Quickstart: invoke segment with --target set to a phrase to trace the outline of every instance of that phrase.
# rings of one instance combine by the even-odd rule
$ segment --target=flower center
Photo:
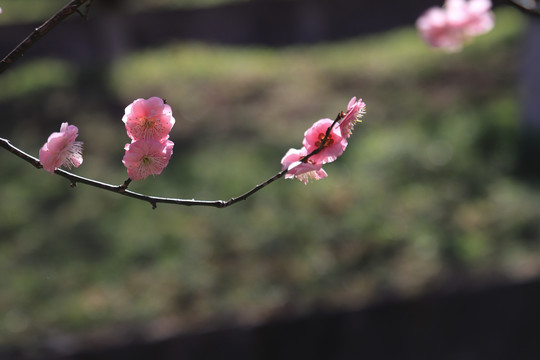
[[[146,165],[145,166],[149,165],[152,161],[148,156],[143,156],[140,161],[141,161],[142,165]]]
[[[332,138],[332,134],[329,134],[325,141],[324,140],[324,144],[322,148],[325,148],[334,144],[334,139]],[[320,147],[325,137],[325,133],[319,133],[318,138],[319,139],[315,142],[315,146],[317,147]]]
[[[155,126],[155,122],[153,117],[145,117],[142,122],[142,126],[147,129],[152,128]]]

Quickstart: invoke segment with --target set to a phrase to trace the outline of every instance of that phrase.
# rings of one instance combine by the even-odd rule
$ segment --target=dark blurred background
[[[154,210],[146,203],[82,185],[72,190],[66,180],[39,170],[3,150],[0,157],[0,359],[300,359],[434,359],[537,359],[540,355],[538,336],[540,289],[540,210],[539,177],[538,22],[513,8],[497,2],[495,30],[474,40],[460,53],[448,54],[426,47],[414,29],[414,20],[435,1],[225,0],[93,1],[87,21],[75,14],[52,31],[0,77],[1,136],[36,157],[47,136],[66,121],[79,127],[79,139],[85,142],[84,163],[74,173],[117,185],[128,178],[121,161],[128,138],[121,120],[125,107],[136,98],[166,97],[177,121],[170,138],[175,142],[174,155],[162,175],[130,184],[131,190],[159,196],[224,200],[242,193],[280,171],[280,159],[290,147],[301,147],[302,133],[317,119],[336,116],[354,95],[367,102],[367,112],[340,160],[325,167],[330,177],[307,186],[295,180],[280,180],[244,202],[225,209],[195,208],[160,205]],[[66,1],[2,0],[0,20],[0,51],[5,55],[43,21],[65,5]]]

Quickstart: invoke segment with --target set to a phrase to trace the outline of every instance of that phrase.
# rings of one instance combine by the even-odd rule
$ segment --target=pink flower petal
[[[162,142],[152,139],[147,139],[143,140],[135,140],[130,144],[126,144],[125,149],[126,151],[122,161],[125,166],[126,166],[128,175],[134,181],[146,178],[150,175],[159,175],[167,165],[172,155],[174,143],[169,140]]]
[[[328,137],[324,143],[322,150],[318,153],[310,157],[313,162],[323,164],[335,161],[343,152],[347,146],[346,142],[342,142],[343,138],[340,127],[336,124],[331,130]],[[330,119],[321,119],[313,124],[312,127],[305,132],[304,136],[303,144],[309,154],[320,147],[325,137],[327,130],[334,122]]]
[[[49,136],[47,141],[39,151],[39,158],[43,168],[53,174],[55,170],[61,166],[65,166],[69,168],[72,166],[77,167],[81,165],[83,161],[82,155],[83,143],[75,140],[78,135],[78,129],[75,125],[70,125],[66,122],[61,124],[60,132],[54,132]]]
[[[431,46],[440,48],[450,51],[456,51],[460,50],[465,42],[471,38],[489,32],[494,26],[494,15],[490,10],[492,5],[490,0],[446,0],[443,8],[432,7],[424,12],[417,20],[416,25],[421,37]]]
[[[361,122],[361,118],[364,114],[366,110],[366,106],[364,102],[360,99],[356,100],[356,97],[353,97],[348,104],[347,108],[347,112],[343,118],[339,121],[339,125],[343,138],[345,139],[349,138],[353,130],[355,125],[359,122]]]
[[[156,97],[152,97],[147,100],[141,98],[136,100],[131,104],[127,106],[122,120],[125,124],[128,135],[132,140],[151,139],[162,141],[168,139],[170,131],[175,123],[175,119],[172,115],[172,111],[170,106],[164,103],[163,99]]]
[[[310,158],[306,163],[299,160],[308,154],[307,150],[303,148],[299,150],[292,148],[283,157],[281,162],[283,166],[282,170],[288,170],[284,177],[287,179],[296,178],[306,184],[311,180],[318,180],[328,176],[326,172],[322,168],[322,163],[314,163]]]

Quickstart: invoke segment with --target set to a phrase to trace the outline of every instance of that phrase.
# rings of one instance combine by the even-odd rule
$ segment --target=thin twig
[[[534,1],[534,7],[527,7],[522,4],[522,2],[513,0],[508,0],[509,3],[513,6],[517,8],[521,11],[529,15],[536,16],[536,17],[540,16],[540,7],[537,2],[538,1]]]
[[[122,185],[114,185],[79,176],[60,169],[56,169],[55,174],[70,180],[71,186],[75,187],[77,183],[80,183],[144,201],[150,203],[155,210],[158,203],[164,203],[188,206],[203,206],[220,208],[224,208],[246,199],[271,183],[285,175],[286,169],[278,173],[249,191],[237,197],[234,197],[226,201],[222,200],[215,200],[211,201],[191,199],[186,199],[159,197],[142,194],[127,190],[127,187],[131,181],[130,179],[126,180]],[[6,139],[0,137],[0,146],[22,159],[28,162],[38,169],[42,168],[40,160],[26,153],[13,145]]]
[[[78,7],[90,0],[73,0],[39,27],[34,29],[30,35],[25,39],[5,57],[0,61],[0,73],[2,73],[17,60],[24,55],[27,50],[34,44],[44,36],[53,28],[70,15],[78,11]],[[85,12],[89,12],[87,8]]]

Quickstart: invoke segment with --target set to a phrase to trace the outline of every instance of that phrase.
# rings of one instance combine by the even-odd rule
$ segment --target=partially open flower
[[[174,143],[169,140],[162,142],[151,139],[146,140],[138,140],[134,141],[130,144],[126,144],[125,149],[126,151],[122,161],[125,166],[126,166],[128,175],[134,181],[143,179],[151,175],[159,175],[167,165],[172,155]]]
[[[128,135],[132,140],[153,139],[158,141],[162,141],[168,139],[171,130],[175,122],[170,106],[164,103],[163,99],[156,97],[152,97],[147,100],[141,98],[136,100],[125,108],[125,114],[122,119],[125,124]]]
[[[78,128],[65,122],[61,124],[60,132],[53,132],[49,137],[47,141],[39,151],[39,159],[44,169],[52,173],[61,166],[65,166],[69,168],[72,166],[77,167],[81,165],[83,161],[82,155],[83,143],[79,141],[75,141],[78,135]]]
[[[322,163],[316,163],[310,158],[305,162],[299,161],[308,154],[307,150],[303,148],[299,150],[297,149],[291,148],[282,159],[281,162],[283,166],[281,170],[288,170],[284,177],[287,179],[296,177],[299,180],[306,184],[311,180],[318,180],[328,176],[322,167]]]
[[[349,138],[356,123],[361,122],[361,118],[364,114],[366,110],[366,106],[364,102],[360,99],[356,100],[356,97],[353,97],[348,104],[347,111],[345,115],[339,122],[339,126],[341,130],[341,134],[345,139]]]

